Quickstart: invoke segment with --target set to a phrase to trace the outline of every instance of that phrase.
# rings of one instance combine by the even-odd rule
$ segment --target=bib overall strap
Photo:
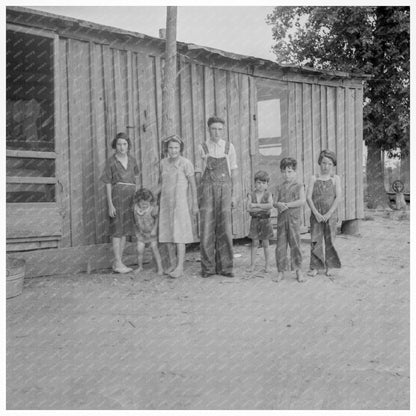
[[[204,143],[206,142],[202,143],[202,147],[206,155],[208,155],[209,151],[206,143]]]

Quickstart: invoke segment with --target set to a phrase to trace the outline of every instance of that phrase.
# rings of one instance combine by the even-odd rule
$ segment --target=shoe
[[[226,277],[233,278],[235,276],[233,272],[221,272],[221,275]]]
[[[201,274],[202,279],[203,278],[207,278],[211,276],[214,276],[215,274],[216,273],[204,272],[204,270]]]

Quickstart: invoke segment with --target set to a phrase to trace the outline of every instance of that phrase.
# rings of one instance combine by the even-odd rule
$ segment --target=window
[[[258,107],[257,111],[259,116],[258,120],[259,152],[265,156],[278,156],[282,153],[281,136],[281,126],[280,103],[280,99],[269,99],[271,100],[258,101]]]
[[[9,26],[6,32],[6,71],[7,83],[6,96],[7,100],[6,105],[7,114],[6,119],[6,199],[8,203],[25,202],[56,202],[55,148],[54,91],[54,40],[53,35],[43,36],[32,30]]]
[[[283,90],[281,85],[271,80],[257,80],[257,120],[259,147],[259,152],[261,156],[272,157],[280,156],[283,152],[282,111],[284,111],[282,99]]]

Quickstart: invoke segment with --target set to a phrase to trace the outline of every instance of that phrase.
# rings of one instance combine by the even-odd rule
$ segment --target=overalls
[[[232,272],[233,264],[233,255],[231,211],[231,179],[226,157],[216,158],[209,156],[208,146],[203,142],[202,147],[207,157],[205,170],[202,179],[202,194],[200,212],[200,234],[201,258],[202,272],[208,274],[215,274],[228,273]],[[224,154],[228,155],[230,145],[227,141]]]
[[[335,238],[337,221],[337,215],[335,211],[327,222],[318,222],[311,212],[310,224],[311,228],[311,253],[310,266],[311,270],[315,270],[329,268],[341,268],[341,263],[338,254],[333,244]],[[315,206],[319,213],[324,214],[329,210],[332,205],[336,195],[335,184],[332,179],[324,181],[317,178],[314,184],[312,195],[312,199]]]
[[[276,249],[275,251],[277,268],[279,272],[282,272],[288,270],[296,270],[301,268],[302,260],[302,256],[300,244],[300,223],[301,207],[290,208],[278,214],[276,235],[277,235]],[[299,187],[304,186],[297,183],[284,183],[279,187],[278,194],[278,198],[279,202],[292,202],[299,199]],[[290,248],[290,269],[289,268],[287,253],[287,248],[288,244]]]

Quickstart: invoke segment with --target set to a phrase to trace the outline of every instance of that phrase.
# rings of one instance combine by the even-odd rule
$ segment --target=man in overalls
[[[202,277],[206,277],[217,274],[229,277],[234,277],[233,270],[233,253],[232,230],[231,209],[235,204],[233,193],[233,186],[236,182],[236,174],[237,170],[236,155],[234,147],[231,143],[222,139],[224,133],[225,121],[221,118],[215,116],[208,119],[208,126],[210,139],[199,147],[200,160],[197,161],[195,172],[201,200],[200,207],[200,239],[201,255]]]

